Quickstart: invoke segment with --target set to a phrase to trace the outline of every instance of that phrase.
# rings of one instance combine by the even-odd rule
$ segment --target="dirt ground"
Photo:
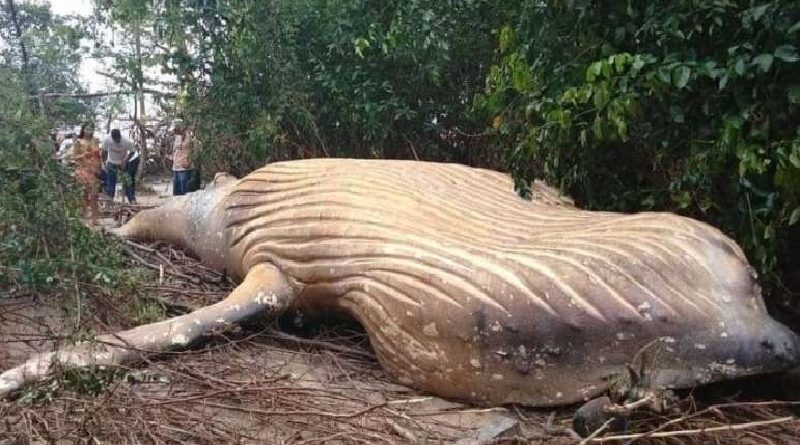
[[[289,314],[276,321],[256,321],[233,331],[213,334],[187,351],[162,354],[132,368],[64,374],[23,393],[16,401],[0,401],[0,444],[259,444],[348,444],[355,443],[378,444],[574,444],[580,441],[570,429],[574,406],[557,411],[528,409],[515,406],[484,408],[438,398],[393,383],[379,366],[363,330],[352,321],[331,318],[301,320],[300,314]],[[137,296],[124,290],[82,301],[72,292],[62,295],[18,295],[0,300],[0,370],[18,364],[37,351],[43,352],[92,332],[109,332],[193,309],[225,297],[233,284],[177,249],[161,244],[142,245],[126,241],[122,246],[133,268],[145,269]],[[688,396],[680,413],[671,418],[658,413],[630,419],[626,433],[649,432],[653,437],[636,439],[636,443],[728,443],[761,444],[799,443],[800,424],[795,416],[798,403],[726,399],[737,390],[714,395],[715,405],[701,404]],[[148,180],[138,193],[139,207],[156,205],[172,193],[168,180]],[[104,225],[115,226],[136,211],[116,203],[108,208]],[[630,443],[631,438],[614,439],[598,438],[584,443]],[[764,422],[738,430],[729,425]]]

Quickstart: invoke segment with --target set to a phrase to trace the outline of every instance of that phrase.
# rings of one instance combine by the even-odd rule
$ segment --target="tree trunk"
[[[30,94],[37,94],[31,74],[28,54],[23,37],[16,6],[13,0],[6,0],[6,4],[15,32],[20,47],[23,67],[23,72],[27,88]],[[44,110],[41,96],[39,96],[41,112],[44,115]]]
[[[142,125],[146,121],[144,89],[144,76],[142,63],[141,44],[141,25],[137,23],[134,33],[135,45],[135,50],[137,61],[138,76],[136,88],[137,88],[138,108],[139,113],[137,126]],[[143,128],[140,127],[141,138],[140,153],[141,165],[144,166],[146,162],[148,154],[147,139],[147,135]],[[139,168],[136,173],[137,182],[141,180],[145,168]]]

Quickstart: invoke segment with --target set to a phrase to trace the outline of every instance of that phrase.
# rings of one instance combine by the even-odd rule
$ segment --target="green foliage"
[[[0,76],[5,80],[0,86],[0,289],[27,289],[43,291],[64,285],[63,279],[104,285],[116,285],[120,279],[122,263],[118,250],[111,246],[84,226],[80,219],[78,190],[69,173],[51,159],[52,146],[47,136],[48,125],[30,111],[29,98],[24,92],[23,83],[12,69],[0,67]]]
[[[167,310],[163,303],[159,302],[158,300],[150,299],[145,297],[137,296],[134,301],[133,308],[133,320],[137,325],[141,325],[151,323],[165,319],[167,314]]]
[[[251,0],[153,2],[152,6],[153,36],[167,50],[160,55],[163,71],[176,75],[182,84],[178,105],[189,120],[198,123],[198,159],[207,175],[223,169],[241,175],[271,160],[312,156],[342,156],[443,159],[471,161],[470,145],[454,139],[452,134],[480,132],[482,124],[470,114],[471,97],[482,88],[485,70],[493,52],[492,29],[502,22],[496,13],[499,1],[481,0],[426,2],[419,0],[379,2],[369,1],[314,0],[257,2]],[[105,2],[113,17],[121,15],[117,2]]]
[[[508,5],[519,18],[500,30],[496,63],[489,72],[485,93],[476,97],[475,105],[494,126],[498,147],[510,147],[507,158],[522,190],[530,178],[542,176],[571,193],[582,206],[623,211],[666,209],[701,218],[735,236],[768,283],[775,284],[776,272],[798,259],[797,231],[800,210],[800,5],[795,1],[745,2],[718,0],[619,2],[578,0],[542,2],[523,1]]]
[[[84,25],[77,19],[53,15],[48,5],[43,5],[27,2],[13,1],[22,38],[18,38],[12,12],[5,1],[0,7],[0,41],[5,42],[0,47],[0,58],[4,67],[16,69],[21,74],[25,92],[31,95],[37,95],[40,91],[62,93],[81,92],[82,88],[78,80],[78,68],[82,56],[81,39],[86,37]],[[70,98],[61,98],[47,102],[48,117],[54,125],[73,124],[90,113],[92,104]]]
[[[41,383],[26,388],[20,396],[19,403],[25,405],[40,403],[48,403],[54,401],[65,391],[96,396],[107,391],[107,389],[115,383],[124,380],[130,380],[131,371],[119,368],[108,368],[101,366],[96,367],[66,370],[62,373]]]

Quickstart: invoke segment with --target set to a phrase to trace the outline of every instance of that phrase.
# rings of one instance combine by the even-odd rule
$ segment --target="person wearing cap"
[[[135,146],[130,139],[122,137],[119,129],[113,129],[110,133],[104,140],[101,147],[103,151],[107,156],[105,167],[106,179],[106,194],[113,200],[115,195],[118,172],[127,176],[127,164],[130,153],[136,152]],[[135,203],[135,188],[133,182],[128,178],[123,175],[123,185],[124,191],[129,203]]]
[[[184,195],[190,191],[190,181],[194,173],[190,159],[190,155],[193,143],[191,135],[182,120],[176,119],[173,123],[173,131],[174,135],[173,146],[173,196]]]

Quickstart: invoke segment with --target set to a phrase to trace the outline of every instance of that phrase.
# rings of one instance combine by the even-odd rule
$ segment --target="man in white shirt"
[[[129,154],[137,151],[135,146],[130,139],[122,137],[119,129],[112,129],[111,133],[102,142],[101,149],[107,156],[105,167],[106,175],[106,192],[111,199],[114,200],[118,172],[125,173],[127,165]],[[123,187],[129,203],[135,203],[135,188],[132,177],[123,177]]]

